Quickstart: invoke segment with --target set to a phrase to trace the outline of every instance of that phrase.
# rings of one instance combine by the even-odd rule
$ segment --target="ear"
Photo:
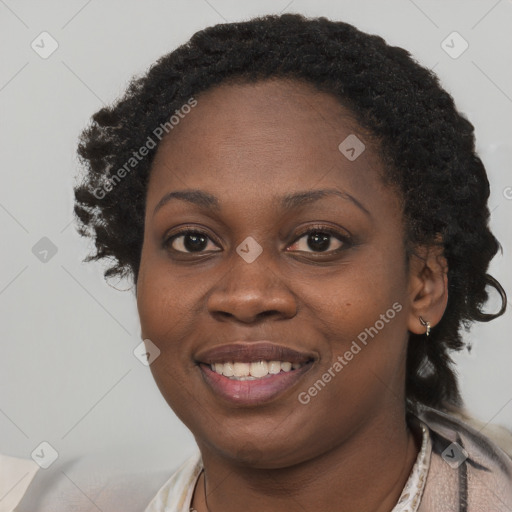
[[[445,311],[448,299],[448,267],[446,259],[443,254],[443,247],[438,245],[416,247],[409,259],[409,297],[410,305],[408,323],[409,331],[416,334],[424,334],[427,330],[420,320],[420,316],[423,320],[430,322],[431,328],[439,323]]]

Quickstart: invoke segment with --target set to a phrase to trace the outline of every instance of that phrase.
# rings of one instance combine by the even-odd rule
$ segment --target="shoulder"
[[[202,463],[199,451],[179,467],[176,471],[159,490],[155,497],[150,502],[144,512],[188,512],[194,488],[202,468]]]
[[[432,447],[431,462],[425,490],[427,502],[452,503],[450,510],[459,510],[461,504],[471,505],[468,510],[480,510],[507,511],[512,509],[512,459],[495,441],[483,434],[486,425],[471,418],[464,413],[455,411],[448,413],[424,407],[418,416],[426,425],[430,432]],[[512,434],[503,428],[500,432],[500,443],[507,447],[512,441]]]
[[[479,422],[462,411],[450,411],[449,413],[429,408],[424,408],[419,416],[437,436],[438,440],[445,439],[455,442],[461,441],[465,450],[476,458],[499,468],[505,473],[512,477],[512,433],[504,428]]]

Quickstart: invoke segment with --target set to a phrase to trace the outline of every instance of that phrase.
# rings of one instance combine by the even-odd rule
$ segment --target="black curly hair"
[[[452,98],[440,85],[436,76],[416,62],[406,50],[388,45],[381,37],[364,33],[347,23],[331,21],[324,17],[309,19],[299,14],[261,16],[245,22],[221,24],[199,31],[185,44],[159,59],[144,76],[132,80],[124,96],[114,104],[95,113],[89,126],[81,135],[78,153],[86,169],[81,184],[75,187],[75,213],[78,218],[80,234],[95,239],[96,252],[85,261],[109,258],[115,263],[105,271],[105,276],[131,276],[136,285],[142,247],[146,190],[152,163],[158,144],[143,158],[135,159],[159,125],[171,127],[170,118],[201,92],[226,82],[250,83],[266,79],[286,78],[311,84],[318,90],[332,94],[353,114],[358,122],[379,144],[379,150],[386,169],[385,180],[399,192],[407,227],[406,242],[411,249],[418,245],[441,245],[448,264],[449,301],[444,316],[428,338],[410,333],[407,362],[406,393],[408,407],[416,411],[422,404],[441,409],[462,403],[449,351],[463,349],[461,330],[473,321],[488,321],[501,315],[506,307],[506,295],[500,284],[487,273],[488,264],[501,246],[488,228],[489,183],[482,162],[475,152],[474,126],[457,111]],[[487,286],[495,287],[503,300],[499,313],[487,314],[481,311],[488,298]],[[129,160],[134,170],[126,168]]]

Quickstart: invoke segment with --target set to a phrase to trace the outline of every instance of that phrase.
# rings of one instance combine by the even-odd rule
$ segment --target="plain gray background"
[[[47,441],[60,453],[56,464],[46,471],[67,468],[66,463],[86,453],[107,471],[130,471],[144,467],[173,469],[195,449],[193,437],[179,422],[160,395],[149,371],[132,354],[141,340],[133,290],[121,292],[104,282],[101,263],[81,263],[93,247],[74,232],[72,187],[79,168],[75,154],[78,135],[95,111],[120,96],[132,75],[143,73],[157,58],[185,42],[196,31],[210,25],[246,19],[261,14],[296,12],[350,22],[362,30],[381,35],[390,43],[406,48],[424,65],[435,70],[461,110],[476,127],[478,151],[487,168],[491,184],[492,227],[505,252],[494,259],[490,271],[512,295],[512,184],[511,161],[512,67],[510,63],[512,3],[506,0],[458,1],[327,1],[323,0],[241,1],[228,0],[130,1],[71,0],[66,2],[0,0],[0,61],[1,155],[0,221],[2,237],[0,293],[2,356],[0,360],[0,453],[28,458],[41,441]],[[501,318],[485,325],[476,325],[466,339],[473,344],[472,352],[455,355],[464,396],[470,411],[484,423],[492,421],[512,428],[511,309]],[[60,45],[53,54],[44,60],[30,46],[46,30]],[[441,43],[455,30],[470,46],[456,59],[445,52]],[[57,252],[43,263],[32,250],[43,236],[52,241]],[[83,475],[78,467],[69,467],[65,474],[79,486]],[[130,284],[124,282],[115,285],[126,289]],[[460,39],[450,44],[460,49]]]

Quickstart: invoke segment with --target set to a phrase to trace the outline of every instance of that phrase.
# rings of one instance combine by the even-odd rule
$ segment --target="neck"
[[[249,512],[261,511],[276,512],[293,508],[306,512],[321,511],[357,510],[361,512],[390,512],[396,504],[409,475],[419,450],[420,439],[413,434],[403,419],[400,423],[394,420],[393,425],[384,425],[378,421],[364,429],[360,430],[349,439],[315,458],[289,467],[277,469],[258,469],[237,465],[200,446],[205,470],[196,487],[193,505],[197,512],[233,512],[243,510]]]

